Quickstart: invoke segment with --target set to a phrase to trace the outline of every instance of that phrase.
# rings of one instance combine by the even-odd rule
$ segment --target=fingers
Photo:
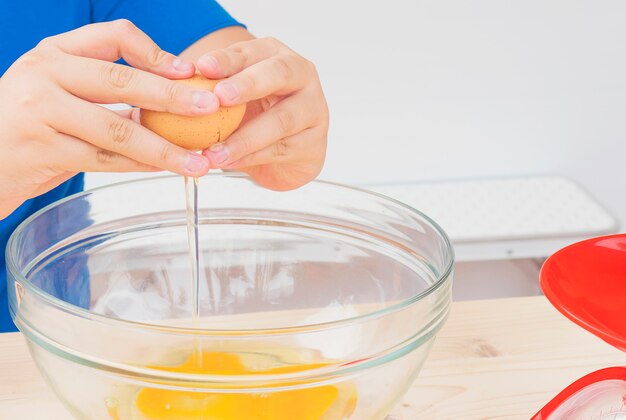
[[[107,103],[122,102],[131,104],[139,107],[191,116],[216,112],[219,106],[219,101],[213,93],[205,90],[198,90],[168,79],[186,78],[194,75],[195,69],[192,63],[182,61],[178,58],[161,50],[150,38],[127,20],[120,20],[112,22],[90,25],[47,39],[43,46],[51,45],[66,53],[54,60],[48,60],[47,66],[51,66],[54,79],[67,91],[74,95],[91,102]],[[135,68],[112,63],[122,57]]]
[[[140,124],[140,109],[138,108],[130,108],[126,109],[120,110],[115,110],[114,112],[121,117],[129,119],[138,124]]]
[[[293,136],[281,139],[258,151],[250,154],[228,165],[223,169],[230,169],[245,168],[273,164],[301,163],[309,165],[321,166],[325,157],[327,140],[325,132],[318,127],[305,130]]]
[[[225,170],[239,170],[247,173],[255,182],[264,187],[275,190],[282,191],[297,188],[311,181],[320,173],[324,162],[326,146],[326,131],[316,127],[282,140],[258,152],[247,156],[240,161],[233,163],[231,167]]]
[[[88,58],[66,55],[51,64],[55,78],[61,87],[74,95],[91,102],[102,103],[128,103],[138,107],[190,116],[214,113],[219,109],[219,102],[215,94],[209,91],[195,89],[179,82],[170,80],[145,71],[122,65]]]
[[[68,54],[92,58],[112,62],[122,58],[132,66],[167,78],[178,79],[191,77],[195,71],[194,65],[162,50],[144,33],[128,20],[123,19],[110,22],[87,25],[72,31],[68,32],[46,39],[46,43],[56,46]]]
[[[232,76],[228,79],[217,84],[214,90],[215,95],[219,98],[221,104],[229,106],[247,102],[268,96],[272,94],[279,95],[287,95],[306,86],[313,74],[309,63],[300,57],[293,55],[277,55],[253,65]]]
[[[209,166],[208,160],[202,156],[174,145],[154,133],[131,120],[120,116],[115,112],[93,104],[89,104],[77,98],[65,98],[58,101],[58,106],[50,108],[47,112],[47,119],[51,127],[58,131],[85,141],[101,149],[125,156],[135,161],[188,176],[203,176],[208,172]],[[105,156],[100,156],[104,161]]]
[[[286,95],[305,87],[308,82],[316,79],[314,67],[310,62],[295,53],[279,42],[271,38],[266,38],[238,43],[230,47],[204,55],[198,61],[197,66],[199,71],[207,77],[212,78],[230,77],[226,81],[222,81],[215,87],[214,92],[219,98],[222,105],[231,106],[272,95]]]
[[[251,120],[241,127],[223,143],[219,143],[202,153],[211,161],[211,167],[221,167],[241,159],[245,156],[265,148],[279,140],[290,136],[315,125],[318,120],[321,111],[311,104],[320,103],[312,99],[312,92],[303,91],[284,99],[270,109]]]
[[[114,112],[119,116],[124,118],[131,119],[136,122],[139,122],[138,116],[139,117],[138,113],[139,109],[137,108],[124,108],[126,109],[114,110]],[[136,118],[135,114],[137,114]],[[134,119],[137,118],[136,120]]]
[[[92,145],[77,138],[61,133],[55,133],[53,140],[54,147],[50,150],[45,159],[62,171],[75,173],[82,172],[154,172],[160,169],[137,161],[136,161],[122,155]]]
[[[197,62],[198,70],[208,78],[217,79],[228,77],[235,74],[252,65],[278,54],[282,50],[288,50],[285,46],[278,41],[271,38],[261,38],[236,43],[226,48],[214,51],[199,58]]]

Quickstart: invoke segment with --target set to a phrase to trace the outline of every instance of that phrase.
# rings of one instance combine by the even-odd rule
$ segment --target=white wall
[[[626,2],[619,0],[439,0],[435,1],[279,0],[250,1],[222,0],[222,4],[257,36],[275,35],[318,64],[332,112],[329,155],[323,177],[345,182],[362,182],[442,179],[560,172],[579,181],[626,224],[626,178],[624,174],[626,150]],[[114,177],[99,176],[100,182]]]

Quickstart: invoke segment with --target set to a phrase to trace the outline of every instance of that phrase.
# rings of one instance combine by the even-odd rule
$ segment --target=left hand
[[[299,187],[314,179],[322,169],[325,158],[329,117],[327,105],[315,66],[280,42],[271,38],[238,42],[226,48],[203,55],[197,60],[197,70],[210,79],[227,78],[215,87],[214,92],[224,107],[245,103],[249,103],[242,125],[224,142],[204,151],[213,168],[246,171],[259,185],[276,190],[287,190]]]

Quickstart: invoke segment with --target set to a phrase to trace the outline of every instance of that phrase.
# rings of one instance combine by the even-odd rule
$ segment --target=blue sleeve
[[[217,30],[231,26],[244,26],[228,14],[216,1],[207,0],[92,0],[92,22],[104,22],[123,18],[129,20],[148,35],[163,49],[174,54],[178,54],[203,37]]]

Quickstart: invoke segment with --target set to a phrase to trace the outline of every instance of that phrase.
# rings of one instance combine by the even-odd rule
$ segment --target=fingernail
[[[172,62],[173,67],[178,71],[182,72],[186,72],[192,69],[194,65],[190,62],[184,61],[177,57],[175,57]]]
[[[219,96],[221,96],[225,99],[229,101],[236,101],[239,97],[239,91],[236,85],[230,82],[222,82],[217,85],[215,89],[215,93]]]
[[[202,156],[195,153],[187,154],[185,168],[189,173],[195,173],[202,172],[208,169],[208,163],[207,159]]]
[[[192,102],[195,107],[202,109],[213,109],[217,110],[219,106],[219,102],[217,98],[213,93],[206,91],[195,91],[192,95]]]
[[[202,67],[207,67],[212,70],[217,70],[219,67],[219,63],[216,58],[209,54],[208,54],[201,56],[198,60],[198,64],[204,66]]]
[[[216,143],[209,148],[210,156],[211,160],[216,164],[222,164],[229,160],[229,154],[227,148],[221,143]]]

